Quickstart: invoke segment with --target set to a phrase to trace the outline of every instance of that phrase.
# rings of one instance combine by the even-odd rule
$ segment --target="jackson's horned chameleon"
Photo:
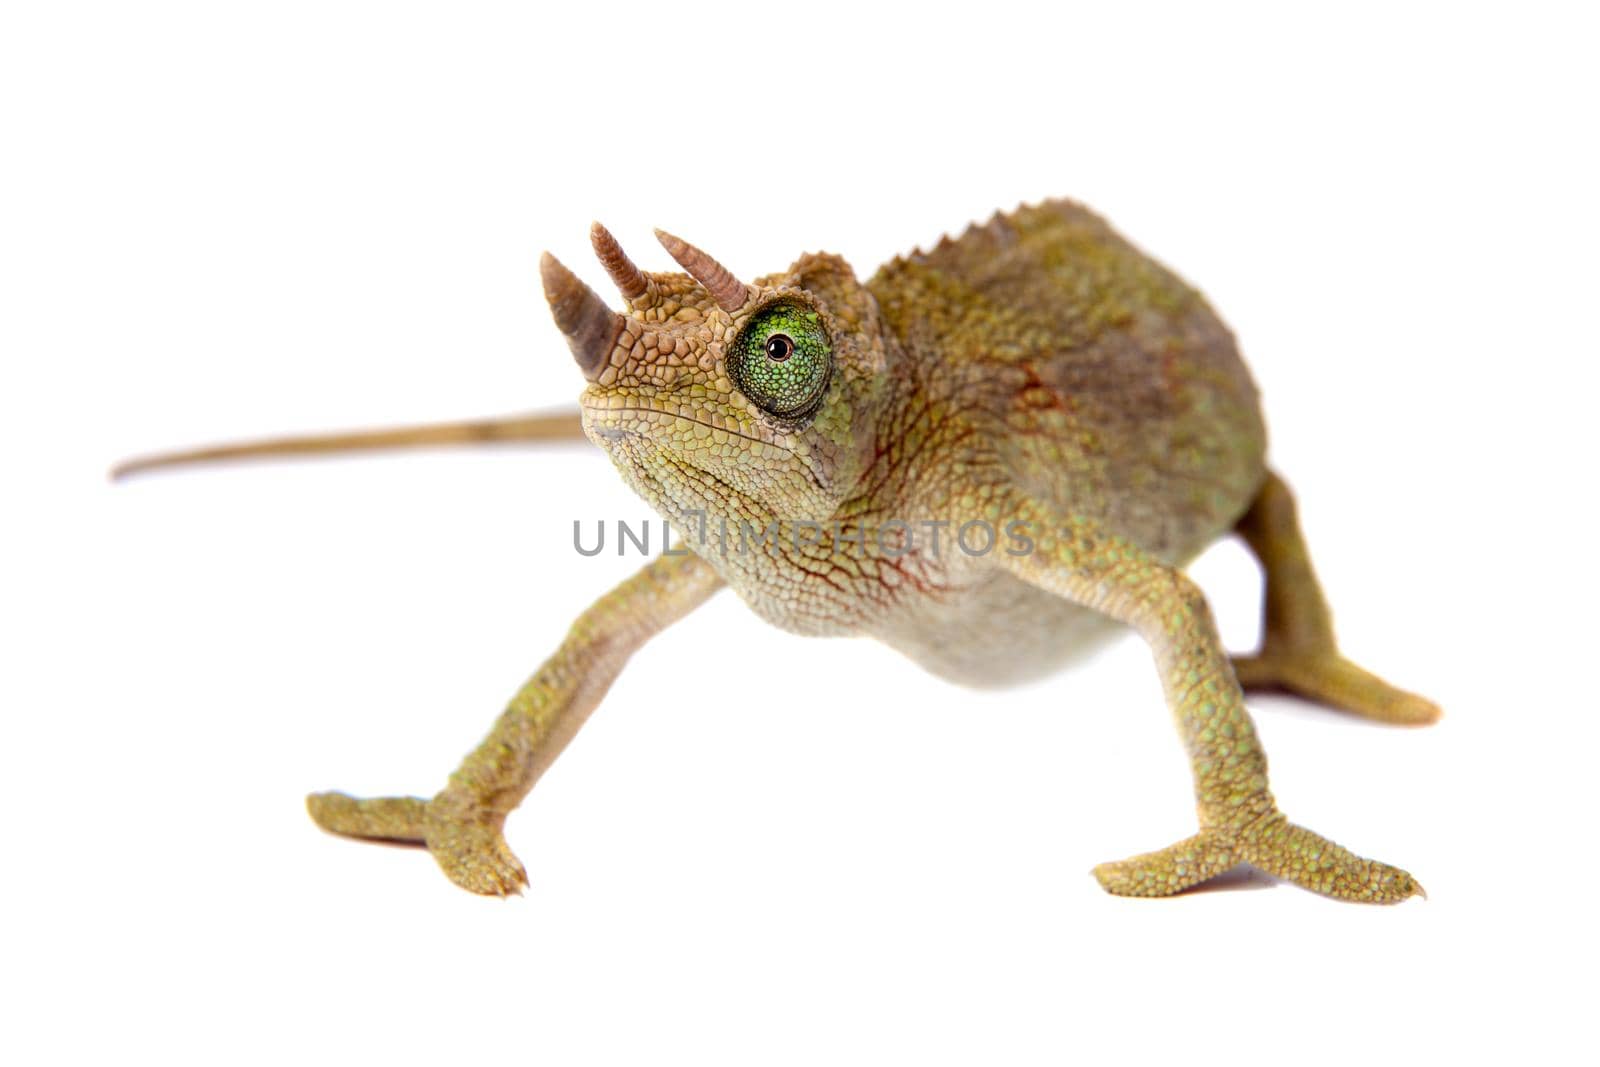
[[[120,473],[200,459],[433,443],[587,437],[608,454],[629,485],[686,536],[687,550],[660,556],[591,606],[436,796],[363,799],[327,792],[307,798],[313,820],[338,835],[424,844],[452,880],[477,894],[518,892],[527,875],[501,835],[504,820],[594,709],[632,652],[727,584],[767,621],[802,635],[871,635],[946,678],[977,686],[1013,682],[1052,669],[1102,621],[1132,626],[1149,645],[1192,765],[1200,830],[1174,846],[1094,868],[1110,893],[1168,896],[1243,862],[1337,899],[1394,903],[1421,891],[1410,873],[1361,857],[1290,821],[1276,807],[1243,692],[1275,687],[1385,723],[1425,724],[1439,716],[1434,704],[1391,686],[1341,657],[1284,481],[1268,469],[1256,390],[1227,330],[1200,295],[1074,202],[1054,201],[1021,209],[888,264],[863,286],[839,257],[814,253],[748,285],[697,248],[659,231],[661,242],[686,273],[641,273],[602,226],[591,229],[596,254],[626,301],[620,315],[550,255],[540,263],[547,300],[586,381],[579,413],[227,446],[133,461]],[[1206,599],[1180,567],[1225,533],[1239,533],[1265,571],[1265,636],[1257,655],[1231,658],[1220,643]]]

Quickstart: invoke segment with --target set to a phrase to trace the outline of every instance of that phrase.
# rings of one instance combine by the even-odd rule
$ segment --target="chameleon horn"
[[[704,287],[723,310],[731,314],[743,307],[750,295],[750,289],[717,261],[698,248],[657,228],[655,234],[663,246],[694,280]]]
[[[594,380],[606,362],[624,325],[624,317],[611,310],[599,296],[547,251],[541,257],[540,268],[544,289],[556,323],[566,337],[571,350],[586,378]]]
[[[647,280],[625,253],[615,238],[603,225],[596,221],[591,226],[591,241],[596,255],[612,280],[626,299],[633,301],[643,296],[648,290]]]

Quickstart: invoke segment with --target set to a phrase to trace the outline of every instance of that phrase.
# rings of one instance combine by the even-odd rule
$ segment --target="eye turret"
[[[828,386],[832,367],[832,344],[818,312],[798,302],[780,301],[754,312],[730,349],[729,369],[736,386],[752,401],[768,413],[784,418],[801,418],[813,411]]]

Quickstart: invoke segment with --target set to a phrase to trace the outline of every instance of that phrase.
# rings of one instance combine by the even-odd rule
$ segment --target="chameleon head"
[[[686,273],[648,274],[635,267],[608,231],[597,223],[590,232],[596,253],[625,299],[626,313],[618,313],[548,253],[540,269],[552,312],[589,384],[581,397],[584,432],[608,453],[632,488],[682,529],[697,512],[731,521],[828,520],[853,491],[873,453],[872,425],[882,402],[886,353],[876,303],[842,260],[831,255],[805,255],[786,272],[746,284],[698,248],[657,230],[657,237]]]

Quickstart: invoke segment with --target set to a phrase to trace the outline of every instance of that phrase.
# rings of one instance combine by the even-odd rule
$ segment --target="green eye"
[[[795,417],[807,413],[821,397],[829,381],[832,359],[831,343],[817,311],[795,303],[778,303],[756,312],[736,340],[730,352],[730,372],[739,389],[764,410],[782,417]]]

